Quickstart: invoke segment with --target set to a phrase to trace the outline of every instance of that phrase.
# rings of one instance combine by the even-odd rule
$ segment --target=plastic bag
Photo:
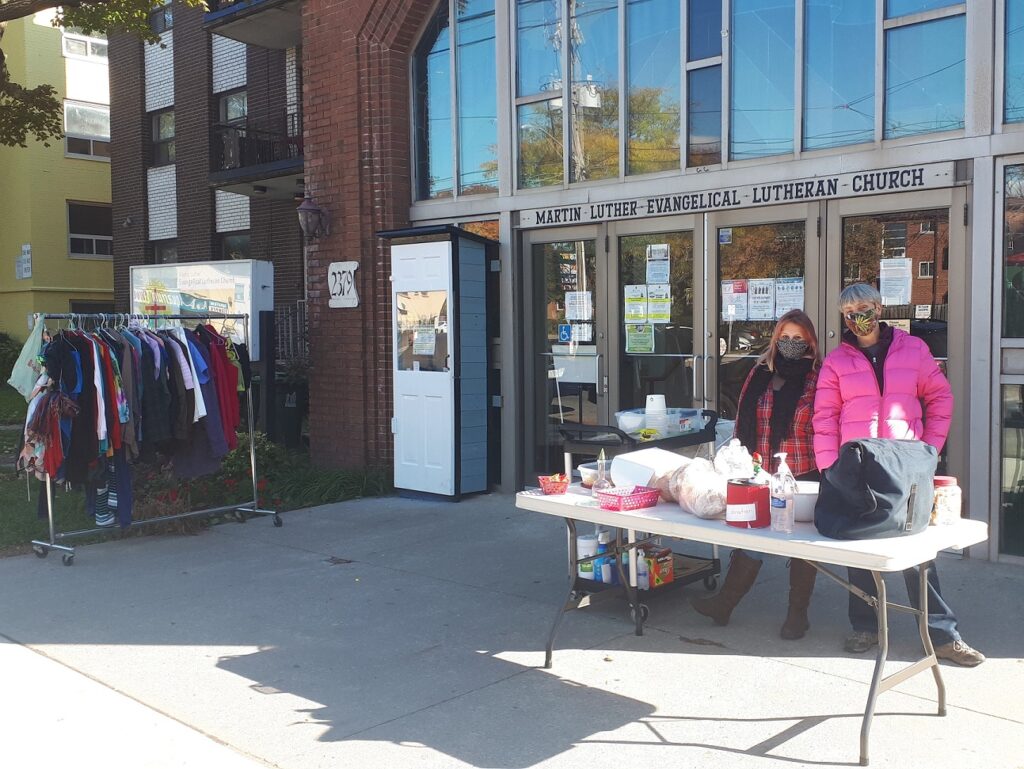
[[[727,478],[717,471],[710,461],[698,458],[691,461],[683,471],[678,483],[678,503],[683,510],[691,513],[700,518],[709,519],[724,517],[726,509]]]
[[[715,469],[727,479],[750,479],[754,474],[753,460],[747,448],[742,445],[738,439],[733,438],[715,454],[714,465]]]
[[[677,493],[673,486],[674,479],[681,476],[682,472],[692,459],[688,457],[682,457],[683,461],[679,467],[673,470],[656,477],[652,482],[652,486],[660,492],[662,501],[677,501]]]

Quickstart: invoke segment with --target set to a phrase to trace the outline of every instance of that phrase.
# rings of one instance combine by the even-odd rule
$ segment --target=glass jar
[[[947,525],[956,523],[961,517],[962,496],[960,488],[957,484],[957,478],[950,476],[934,476],[934,501],[931,516],[931,524],[936,525]]]

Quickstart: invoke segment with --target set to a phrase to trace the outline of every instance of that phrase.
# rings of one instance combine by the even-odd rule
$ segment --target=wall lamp
[[[320,208],[312,198],[306,196],[296,210],[298,216],[300,227],[307,241],[329,235],[330,231],[328,211]]]

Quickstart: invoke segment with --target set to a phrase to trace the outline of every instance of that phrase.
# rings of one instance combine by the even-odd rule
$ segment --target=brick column
[[[306,190],[332,216],[331,235],[310,246],[307,265],[311,352],[314,369],[311,381],[310,439],[312,455],[321,463],[345,466],[391,465],[394,448],[389,422],[392,414],[390,263],[389,251],[375,236],[376,231],[407,225],[411,191],[408,64],[414,36],[435,4],[429,0],[394,2],[367,0],[305,0],[303,15],[303,96]],[[336,260],[360,261],[356,276],[361,306],[353,309],[329,309],[325,274],[329,263]]]

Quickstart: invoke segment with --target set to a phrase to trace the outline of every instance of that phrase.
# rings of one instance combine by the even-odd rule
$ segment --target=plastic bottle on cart
[[[796,482],[786,462],[787,452],[781,452],[774,455],[779,459],[778,471],[772,476],[770,491],[771,497],[771,530],[787,533],[792,533],[794,528]]]
[[[644,550],[637,548],[637,569],[636,573],[637,587],[640,591],[649,589],[649,577],[648,562]]]
[[[592,486],[592,495],[595,496],[601,491],[606,491],[614,486],[607,474],[607,464],[605,456],[604,449],[601,449],[597,462],[597,477]]]

